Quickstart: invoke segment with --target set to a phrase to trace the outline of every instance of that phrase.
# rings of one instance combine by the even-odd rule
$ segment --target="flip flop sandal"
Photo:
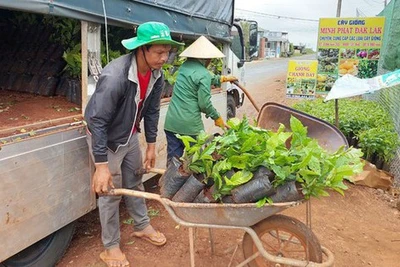
[[[163,246],[167,241],[165,236],[161,232],[157,231],[151,234],[147,234],[135,232],[132,233],[132,236],[140,238],[147,241],[152,244],[158,246]]]
[[[120,258],[107,258],[104,251],[100,253],[100,259],[109,267],[114,267],[115,265],[110,264],[113,262],[119,262],[121,264],[124,262],[125,262],[129,263],[126,265],[119,265],[125,267],[129,267],[130,265],[129,261],[126,259],[126,255],[124,253],[123,256]]]

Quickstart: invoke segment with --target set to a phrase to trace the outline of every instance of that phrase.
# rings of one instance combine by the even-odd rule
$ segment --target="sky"
[[[235,17],[257,21],[260,28],[271,31],[288,31],[289,41],[295,44],[304,44],[308,47],[316,49],[318,34],[318,22],[319,18],[323,18],[336,17],[338,0],[235,0]],[[356,17],[357,13],[363,17],[373,17],[380,13],[384,7],[384,0],[342,0],[341,17]],[[300,21],[296,18],[305,19]],[[275,16],[284,16],[279,18]],[[387,4],[391,1],[387,0]]]

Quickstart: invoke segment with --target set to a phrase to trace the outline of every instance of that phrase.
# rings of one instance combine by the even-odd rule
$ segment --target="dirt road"
[[[335,266],[352,267],[368,266],[387,267],[399,267],[400,257],[400,213],[395,207],[394,198],[381,191],[364,187],[350,185],[350,189],[346,191],[345,197],[335,193],[321,199],[315,199],[311,200],[312,220],[312,230],[320,240],[321,244],[331,250],[335,256]],[[188,229],[176,224],[161,205],[149,200],[148,206],[154,216],[152,220],[153,225],[164,233],[169,241],[163,248],[155,247],[143,241],[130,236],[132,225],[122,223],[122,248],[133,266],[161,266],[165,267],[190,266]],[[72,241],[70,248],[56,267],[97,267],[105,266],[101,261],[98,256],[102,249],[100,237],[100,225],[96,210],[79,220],[77,231]],[[196,266],[227,266],[231,262],[233,267],[243,259],[241,244],[243,231],[221,230],[213,230],[215,245],[215,255],[211,254],[209,242],[209,234],[207,229],[198,229],[196,233],[195,247],[196,253],[195,258]],[[285,75],[282,73],[272,76],[260,73],[257,79],[249,80],[246,86],[260,106],[267,101],[271,101],[289,105],[294,101],[285,98],[284,84]],[[293,208],[288,209],[282,213],[306,222],[306,204]],[[250,118],[258,115],[249,101],[245,101],[245,106],[238,111],[238,117],[245,115]],[[122,208],[121,222],[129,217]]]

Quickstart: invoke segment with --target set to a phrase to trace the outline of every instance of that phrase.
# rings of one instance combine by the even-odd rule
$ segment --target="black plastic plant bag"
[[[189,176],[188,175],[184,175],[179,172],[179,169],[181,165],[181,163],[178,159],[174,157],[174,159],[173,157],[168,165],[166,172],[161,177],[159,182],[161,197],[167,198],[171,199],[182,186],[186,181]]]
[[[231,191],[232,196],[232,200],[236,203],[249,203],[257,201],[262,198],[271,196],[276,192],[270,181],[270,177],[273,177],[274,175],[271,171],[264,167],[260,167],[257,171],[255,171],[252,179],[248,182],[242,185],[237,187]]]
[[[271,196],[271,200],[275,203],[284,202],[288,202],[295,201],[299,200],[303,198],[303,196],[299,191],[297,188],[295,180],[291,182],[289,182],[277,187],[276,192],[277,193]]]
[[[231,191],[232,195],[232,198],[235,203],[251,203],[263,198],[268,197],[274,194],[275,190],[269,180],[268,176],[264,176],[259,178],[251,180],[245,184],[239,186]]]
[[[195,176],[191,175],[177,192],[172,199],[172,201],[179,202],[185,202],[189,203],[193,202],[200,192],[204,189],[205,185],[205,184],[198,180]]]

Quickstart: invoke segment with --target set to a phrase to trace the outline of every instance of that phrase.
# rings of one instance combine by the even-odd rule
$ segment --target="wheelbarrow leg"
[[[195,257],[194,250],[194,236],[193,227],[189,227],[189,237],[190,253],[190,257],[191,267],[195,267],[195,262],[194,255]]]
[[[212,257],[214,254],[214,248],[213,233],[212,228],[208,228],[209,232],[209,237],[210,241],[211,251]]]

